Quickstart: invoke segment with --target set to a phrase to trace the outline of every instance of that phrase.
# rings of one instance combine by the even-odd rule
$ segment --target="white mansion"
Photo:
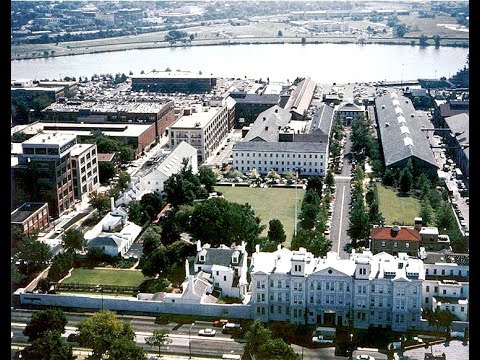
[[[352,253],[350,259],[340,260],[335,252],[329,252],[325,258],[317,258],[303,248],[293,251],[280,247],[274,252],[260,252],[257,246],[257,251],[252,255],[251,274],[251,301],[253,317],[265,321],[273,320],[301,324],[322,324],[327,326],[348,325],[350,320],[355,328],[367,328],[371,325],[378,327],[390,327],[395,331],[405,331],[409,329],[419,329],[422,310],[422,285],[425,279],[424,265],[422,260],[401,253],[397,258],[384,252],[374,255],[369,250],[361,254]]]

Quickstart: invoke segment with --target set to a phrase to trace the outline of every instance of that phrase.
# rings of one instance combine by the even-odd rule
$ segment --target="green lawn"
[[[220,186],[214,190],[222,192],[226,200],[242,204],[249,203],[257,216],[261,219],[261,223],[267,226],[262,235],[267,235],[269,221],[273,219],[279,219],[283,225],[287,238],[284,244],[285,247],[289,247],[292,239],[294,227],[295,201],[295,189],[291,188],[262,188],[234,187]],[[300,212],[301,202],[305,194],[305,190],[297,189],[298,206],[297,211]]]
[[[99,285],[108,285],[131,286],[138,286],[147,279],[140,271],[120,269],[116,270],[110,269],[95,269],[75,268],[72,272],[70,277],[66,278],[63,282],[64,283]]]
[[[419,200],[411,197],[401,197],[397,195],[397,191],[391,188],[387,188],[377,182],[379,202],[379,209],[385,218],[385,225],[392,225],[394,221],[404,225],[414,225],[414,218],[418,216],[420,209],[420,204]]]

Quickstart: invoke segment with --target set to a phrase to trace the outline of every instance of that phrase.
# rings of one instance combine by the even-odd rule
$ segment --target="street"
[[[345,159],[341,174],[340,174],[334,176],[336,186],[334,206],[331,227],[330,238],[332,242],[332,250],[338,253],[341,259],[348,259],[350,255],[346,250],[346,245],[350,243],[351,240],[347,233],[347,230],[349,226],[349,205],[351,198],[351,190],[350,186],[351,176],[351,163],[350,159],[351,155],[351,149],[350,130],[346,130],[346,137],[344,153],[344,157]]]

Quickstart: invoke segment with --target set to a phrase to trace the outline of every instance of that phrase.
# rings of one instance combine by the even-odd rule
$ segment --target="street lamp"
[[[194,323],[192,323],[189,328],[189,359],[193,358],[192,357],[191,341],[191,333],[192,325],[193,327]]]
[[[103,294],[103,287],[99,284],[96,285],[97,289],[99,289],[101,293],[101,307],[102,311],[104,309]]]

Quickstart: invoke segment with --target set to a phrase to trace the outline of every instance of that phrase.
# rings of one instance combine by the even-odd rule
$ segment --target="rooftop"
[[[189,115],[182,115],[174,124],[170,126],[171,129],[194,128],[202,129],[208,125],[213,119],[224,107],[204,107],[199,104],[194,105],[195,112],[193,112]]]
[[[21,223],[25,220],[35,212],[44,206],[48,204],[46,203],[27,202],[23,204],[11,213],[11,223]]]
[[[50,136],[50,134],[57,134],[64,135],[69,134],[74,136],[79,135],[87,136],[92,134],[99,129],[105,136],[119,137],[117,136],[123,137],[127,136],[132,137],[138,137],[150,128],[154,124],[137,124],[133,123],[125,124],[119,124],[105,123],[101,124],[95,123],[62,123],[40,122],[36,122],[23,129],[22,132],[26,134],[35,134],[41,131],[46,135]]]
[[[195,73],[187,71],[151,71],[151,72],[144,74],[139,75],[131,76],[132,79],[157,78],[161,79],[162,78],[184,78],[188,79],[190,78],[201,79],[205,79],[216,78],[212,74],[208,75],[208,74]]]
[[[61,146],[73,140],[76,140],[76,135],[72,134],[68,134],[56,132],[50,133],[44,133],[38,134],[24,141],[21,145],[57,145]]]

